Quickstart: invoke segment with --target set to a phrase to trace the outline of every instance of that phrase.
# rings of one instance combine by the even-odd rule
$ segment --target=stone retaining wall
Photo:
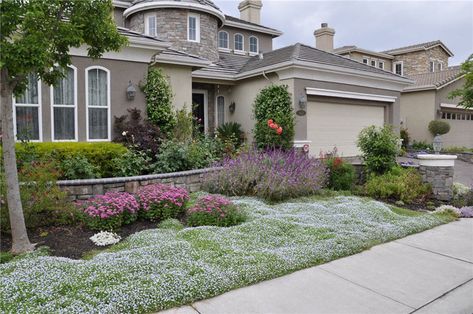
[[[202,181],[205,174],[211,171],[218,171],[220,168],[208,168],[204,169],[194,170],[180,172],[140,176],[112,178],[57,181],[57,185],[63,190],[67,192],[70,200],[80,200],[87,199],[95,195],[100,195],[110,191],[115,192],[124,192],[135,193],[139,187],[157,183],[162,183],[185,188],[191,192],[199,191],[201,187]]]

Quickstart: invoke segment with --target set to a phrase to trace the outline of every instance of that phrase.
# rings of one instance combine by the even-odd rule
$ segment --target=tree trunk
[[[8,73],[5,68],[1,70],[1,100],[2,122],[2,130],[3,158],[4,162],[7,191],[7,199],[12,237],[12,254],[18,254],[34,250],[34,246],[30,242],[27,233],[20,195],[16,158],[15,149],[15,137],[13,125],[13,117],[12,96],[13,88],[8,82]]]

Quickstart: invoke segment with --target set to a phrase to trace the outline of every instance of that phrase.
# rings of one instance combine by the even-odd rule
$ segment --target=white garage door
[[[307,106],[307,138],[311,141],[310,148],[311,155],[318,156],[320,152],[327,152],[332,151],[334,147],[337,147],[340,156],[354,156],[359,155],[359,149],[357,148],[356,141],[359,133],[363,128],[371,125],[382,126],[384,123],[384,107],[380,106],[370,106],[350,105],[335,103],[331,103],[309,102]]]

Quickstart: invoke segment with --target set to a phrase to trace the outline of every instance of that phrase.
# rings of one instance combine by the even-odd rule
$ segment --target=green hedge
[[[38,159],[51,158],[59,163],[67,158],[76,157],[85,157],[93,166],[97,167],[100,177],[113,177],[116,170],[116,167],[112,161],[115,157],[120,157],[128,151],[122,144],[106,142],[95,143],[77,142],[46,142],[42,143],[30,143],[26,145],[20,143],[16,144],[16,149],[18,162],[21,163],[21,159],[29,159],[30,157],[25,155],[31,154],[31,149],[26,146],[31,146]]]

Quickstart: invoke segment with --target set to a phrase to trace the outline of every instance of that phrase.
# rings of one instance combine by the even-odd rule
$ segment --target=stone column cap
[[[456,155],[424,154],[418,154],[417,157],[419,160],[419,166],[440,167],[453,167],[456,159],[458,159]]]
[[[457,159],[457,157],[456,155],[438,154],[418,154],[417,157],[418,159],[427,160],[453,160]]]

